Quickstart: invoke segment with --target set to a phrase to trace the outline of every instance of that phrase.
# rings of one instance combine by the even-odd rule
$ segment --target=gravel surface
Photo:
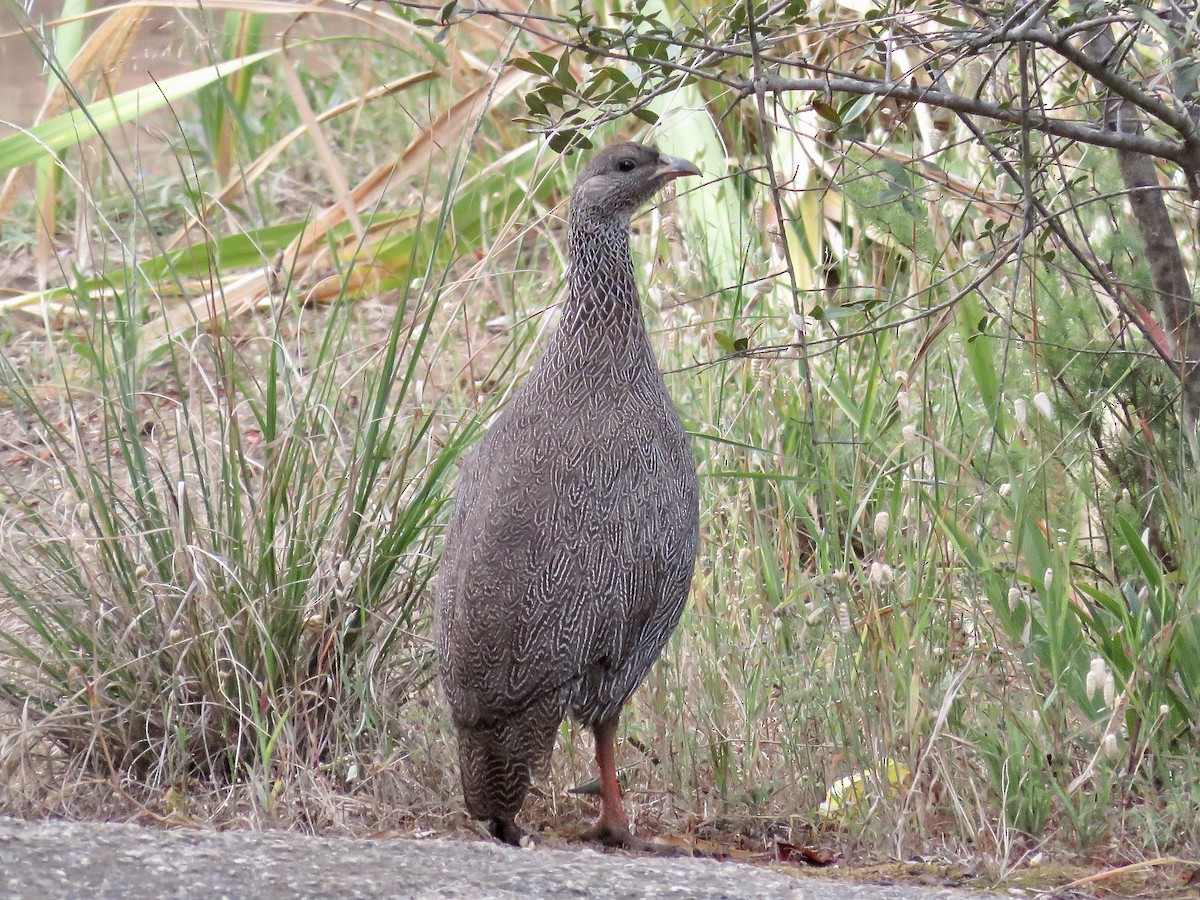
[[[31,822],[0,818],[0,897],[15,898],[289,898],[429,897],[434,898],[600,897],[611,898],[799,898],[803,900],[965,900],[987,896],[942,889],[846,884],[707,859],[637,857],[586,849],[515,849],[490,843],[437,840],[361,840],[275,832],[162,831],[127,825],[47,821]]]

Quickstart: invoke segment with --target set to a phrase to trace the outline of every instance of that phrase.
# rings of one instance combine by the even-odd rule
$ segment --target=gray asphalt
[[[848,884],[714,860],[634,857],[588,849],[514,849],[490,843],[437,840],[362,840],[271,832],[164,831],[125,825],[47,821],[27,822],[0,817],[0,896],[7,898],[204,898],[371,898],[382,897],[481,898],[798,898],[802,900],[966,900],[988,896],[943,889]]]

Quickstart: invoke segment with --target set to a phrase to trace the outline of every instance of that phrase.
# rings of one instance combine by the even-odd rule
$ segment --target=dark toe
[[[488,821],[488,830],[492,837],[507,844],[518,847],[522,836],[522,832],[512,819],[497,819]]]

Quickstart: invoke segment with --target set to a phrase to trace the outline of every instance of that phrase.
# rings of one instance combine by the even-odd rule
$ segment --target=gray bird
[[[516,845],[522,834],[515,822],[533,776],[549,759],[559,725],[567,714],[593,731],[601,786],[601,816],[583,838],[630,848],[646,846],[630,833],[615,770],[615,738],[621,708],[653,665],[682,614],[693,572],[698,538],[698,486],[694,456],[653,354],[641,310],[630,245],[630,217],[673,178],[702,174],[693,164],[639,143],[621,143],[602,150],[585,166],[572,191],[568,222],[569,294],[559,325],[544,354],[463,464],[435,591],[435,629],[440,659],[440,680],[458,735],[460,773],[467,810],[501,840]]]

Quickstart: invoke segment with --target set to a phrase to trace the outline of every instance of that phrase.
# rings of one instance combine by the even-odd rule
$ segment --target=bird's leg
[[[641,850],[650,849],[650,845],[632,835],[623,807],[621,790],[618,782],[615,763],[615,742],[619,713],[610,719],[596,724],[593,728],[596,748],[595,753],[600,780],[601,813],[598,821],[581,836],[585,840],[594,840],[608,846]]]

